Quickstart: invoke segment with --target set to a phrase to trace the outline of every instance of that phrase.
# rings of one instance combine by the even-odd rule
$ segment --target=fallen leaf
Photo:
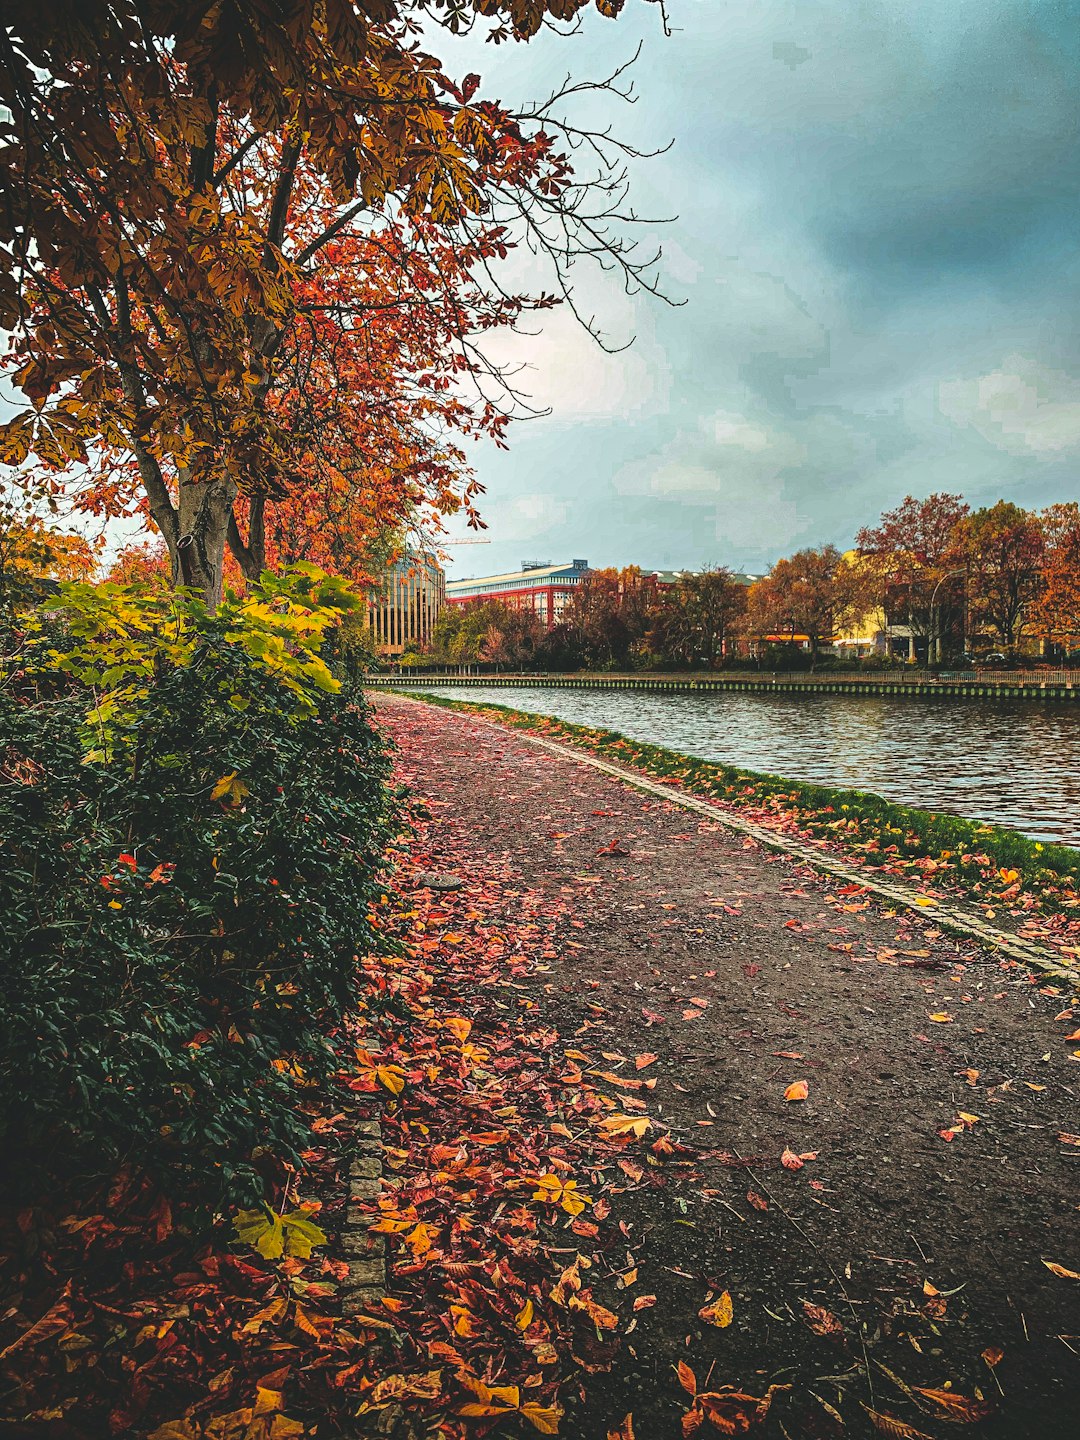
[[[839,1319],[824,1307],[804,1301],[802,1307],[810,1328],[816,1335],[833,1337],[843,1336],[843,1327]]]
[[[697,1392],[697,1387],[695,1373],[686,1363],[680,1360],[677,1364],[676,1369],[680,1383],[691,1396],[695,1396]]]
[[[886,1413],[877,1411],[864,1402],[859,1402],[875,1427],[882,1433],[890,1437],[890,1440],[933,1440],[926,1433]]]
[[[1043,1260],[1043,1264],[1054,1274],[1059,1277],[1080,1280],[1080,1273],[1069,1269],[1056,1263]]]
[[[784,1095],[785,1100],[789,1102],[804,1101],[808,1098],[808,1085],[806,1081],[800,1080],[787,1085]]]
[[[992,1403],[982,1399],[970,1398],[945,1389],[919,1387],[912,1387],[916,1392],[937,1405],[950,1416],[965,1423],[976,1423],[994,1412],[995,1407]]]
[[[641,1138],[651,1126],[651,1120],[645,1116],[639,1117],[622,1114],[613,1114],[605,1117],[599,1122],[600,1127],[610,1136],[624,1136],[631,1135],[637,1138]]]
[[[733,1315],[733,1305],[730,1293],[725,1290],[716,1300],[700,1309],[698,1313],[700,1318],[718,1328],[725,1328],[732,1323]]]

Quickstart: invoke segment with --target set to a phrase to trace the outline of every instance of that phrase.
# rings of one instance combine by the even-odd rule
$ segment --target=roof
[[[536,583],[545,579],[556,580],[571,575],[578,577],[585,573],[585,567],[579,561],[570,561],[534,567],[488,576],[466,578],[447,582],[447,594],[452,594],[459,589],[502,585],[516,581]]]

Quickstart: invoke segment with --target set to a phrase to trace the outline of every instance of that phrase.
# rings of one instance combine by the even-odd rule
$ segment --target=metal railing
[[[417,670],[395,667],[381,677],[422,681],[485,683],[557,683],[580,682],[620,684],[631,681],[646,687],[651,684],[716,685],[745,683],[847,685],[956,685],[987,685],[1032,688],[1051,687],[1080,688],[1080,669],[1043,669],[1011,670],[984,668],[938,672],[916,667],[900,667],[871,671],[783,671],[731,670],[706,672],[485,672],[475,669]]]

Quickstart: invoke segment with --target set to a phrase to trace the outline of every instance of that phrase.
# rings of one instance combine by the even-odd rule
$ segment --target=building
[[[374,588],[369,598],[368,621],[372,642],[377,653],[384,656],[400,656],[407,650],[417,650],[430,643],[435,624],[446,600],[446,582],[442,568],[431,554],[408,551],[403,557],[387,569],[380,584]]]
[[[560,621],[574,591],[588,571],[588,562],[581,558],[562,564],[533,561],[523,562],[520,570],[491,576],[447,582],[445,590],[446,603],[461,606],[494,600],[511,608],[531,609],[549,630]]]

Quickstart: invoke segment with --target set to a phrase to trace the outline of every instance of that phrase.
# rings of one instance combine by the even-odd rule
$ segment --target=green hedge
[[[203,621],[182,664],[156,664],[149,680],[111,713],[108,746],[88,760],[86,691],[41,663],[32,676],[12,666],[0,697],[0,1109],[6,1154],[61,1145],[92,1162],[128,1160],[241,1201],[261,1197],[267,1157],[294,1159],[310,1138],[299,1108],[307,1086],[334,1072],[333,1030],[358,994],[357,954],[380,946],[367,915],[380,890],[382,857],[394,818],[386,757],[361,695],[319,686],[303,694],[209,621]]]

